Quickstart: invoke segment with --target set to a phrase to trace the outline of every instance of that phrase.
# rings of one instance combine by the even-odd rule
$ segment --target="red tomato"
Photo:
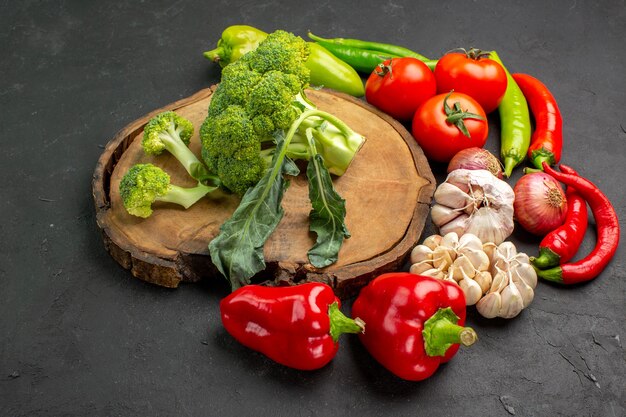
[[[472,48],[470,51],[461,53],[454,52],[444,55],[438,62],[435,68],[434,73],[436,80],[438,93],[446,93],[452,90],[467,94],[476,100],[483,108],[486,113],[490,113],[497,108],[505,93],[507,85],[507,75],[503,67],[497,62],[488,58],[488,54]]]
[[[416,111],[412,124],[412,131],[413,135],[423,150],[427,158],[439,162],[449,162],[457,152],[470,147],[484,147],[488,134],[488,124],[485,112],[477,101],[465,94],[453,92],[446,94],[439,94],[425,101]],[[455,125],[455,121],[464,125],[470,136],[464,134],[461,126]],[[444,102],[450,107],[447,111]]]
[[[388,59],[371,73],[366,83],[366,100],[377,108],[399,120],[406,121],[410,120],[421,103],[436,94],[436,80],[431,70],[420,60],[410,57]]]

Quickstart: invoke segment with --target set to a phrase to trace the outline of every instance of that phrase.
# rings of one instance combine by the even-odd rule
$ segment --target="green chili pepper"
[[[390,58],[396,58],[400,56],[387,54],[381,52],[355,48],[343,45],[324,42],[317,42],[316,44],[324,47],[325,48],[338,58],[345,62],[357,71],[363,73],[369,74],[377,68],[379,64]]]
[[[355,58],[359,63],[366,63],[370,59],[380,56],[387,58],[400,57],[414,57],[425,63],[433,71],[437,62],[407,48],[395,45],[356,39],[336,38],[328,39],[317,36],[309,32],[308,37],[323,45],[328,49],[346,62],[351,63],[348,59],[352,56],[361,57],[361,61]],[[364,72],[370,72],[374,70],[377,64],[367,71],[364,66],[364,70],[355,69]],[[347,57],[342,57],[343,52],[347,54]]]
[[[530,144],[531,132],[531,125],[529,111],[527,102],[521,90],[507,69],[505,68],[496,52],[492,51],[489,57],[501,64],[505,70],[507,77],[507,88],[504,96],[498,108],[500,118],[501,130],[501,150],[500,154],[504,164],[505,176],[510,177],[513,169],[524,160]]]
[[[310,81],[311,85],[327,87],[358,97],[365,95],[363,82],[358,74],[352,67],[335,56],[324,47],[313,42],[308,42],[310,53],[306,65],[310,72]],[[256,49],[259,43],[267,37],[267,33],[253,27],[245,25],[234,25],[225,29],[215,49],[204,52],[204,56],[214,62],[218,62],[223,67],[236,61],[249,51]]]

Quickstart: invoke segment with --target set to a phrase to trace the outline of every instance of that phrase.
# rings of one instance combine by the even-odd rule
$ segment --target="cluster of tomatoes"
[[[379,65],[371,74],[366,83],[366,101],[400,121],[411,122],[412,132],[428,159],[439,162],[448,162],[457,152],[470,147],[483,147],[486,143],[488,132],[487,114],[495,110],[505,94],[507,86],[507,75],[505,69],[497,62],[489,58],[488,54],[475,49],[446,53],[437,63],[433,72],[423,61],[410,57],[388,59]]]

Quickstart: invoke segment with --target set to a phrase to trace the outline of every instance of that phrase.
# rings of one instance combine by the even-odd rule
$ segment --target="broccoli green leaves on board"
[[[306,171],[309,184],[309,196],[312,206],[309,218],[311,231],[317,234],[316,244],[308,252],[309,261],[316,267],[321,268],[328,266],[336,262],[338,258],[338,254],[344,239],[351,237],[345,224],[346,208],[345,201],[334,189],[330,174],[324,163],[322,156],[316,152],[314,143],[307,132],[314,156],[309,160]]]
[[[284,213],[281,203],[285,191],[289,185],[289,181],[284,178],[282,174],[298,175],[298,168],[290,159],[284,156],[285,142],[278,136],[278,150],[274,155],[272,162],[261,179],[245,193],[238,207],[229,219],[221,226],[219,235],[210,242],[209,249],[212,261],[221,273],[230,280],[233,290],[249,283],[252,276],[266,268],[263,253],[263,246],[282,218]]]

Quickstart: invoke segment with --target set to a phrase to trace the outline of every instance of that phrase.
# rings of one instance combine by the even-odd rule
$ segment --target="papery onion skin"
[[[522,176],[514,186],[515,199],[514,202],[514,215],[516,220],[524,229],[533,234],[543,236],[560,226],[564,222],[567,212],[567,200],[564,192],[559,182],[549,175],[542,172],[533,172]]]
[[[497,157],[487,150],[479,147],[473,147],[464,149],[455,154],[448,164],[447,173],[449,173],[457,169],[467,169],[474,170],[483,169],[490,172],[499,179],[503,179],[503,172],[501,163]]]

